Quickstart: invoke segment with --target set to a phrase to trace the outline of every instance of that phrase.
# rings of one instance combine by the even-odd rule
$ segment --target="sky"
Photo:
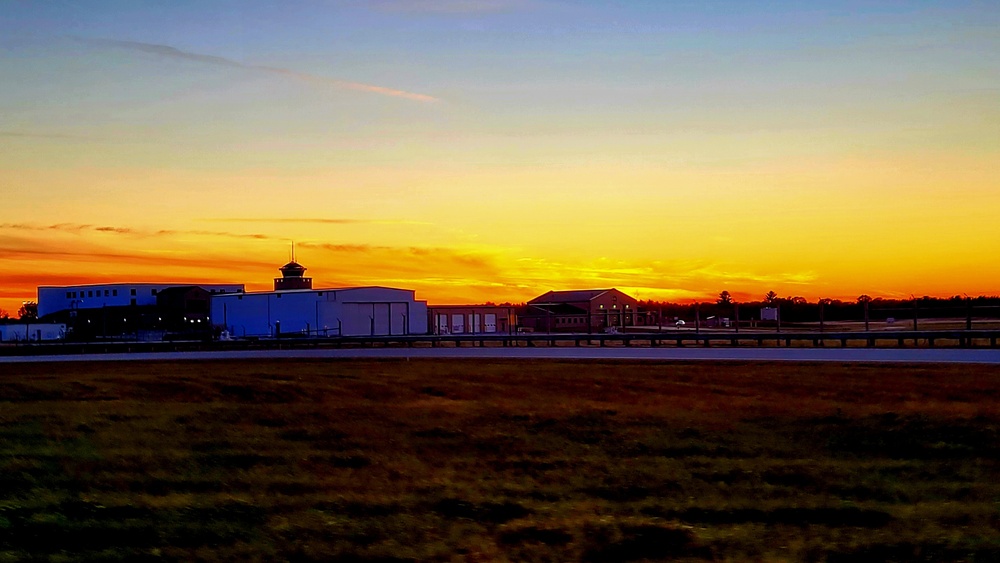
[[[996,0],[695,1],[439,0],[171,0],[0,0],[0,308],[12,313],[42,285],[118,282],[246,282],[248,290],[267,290],[295,244],[295,255],[319,287],[374,285],[408,288],[433,304],[524,301],[549,290],[617,287],[643,300],[712,300],[722,289],[745,301],[771,292],[810,299],[1000,294],[1000,11]]]

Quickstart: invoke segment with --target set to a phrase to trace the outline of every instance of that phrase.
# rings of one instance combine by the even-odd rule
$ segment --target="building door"
[[[373,334],[379,336],[390,335],[391,323],[391,308],[389,303],[376,303],[372,305],[372,311],[371,315],[374,320]]]

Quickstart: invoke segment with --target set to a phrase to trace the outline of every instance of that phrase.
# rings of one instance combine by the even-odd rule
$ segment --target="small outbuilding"
[[[428,327],[431,334],[443,335],[454,334],[477,334],[510,333],[517,324],[516,307],[500,305],[434,305],[428,307]]]
[[[0,324],[0,342],[33,342],[56,341],[63,340],[66,336],[66,325],[61,323],[38,323],[21,322],[15,323]]]

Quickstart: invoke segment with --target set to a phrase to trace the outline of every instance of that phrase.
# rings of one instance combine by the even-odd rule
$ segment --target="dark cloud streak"
[[[61,223],[44,226],[22,223],[1,223],[0,230],[39,231],[53,231],[69,233],[80,233],[86,231],[107,234],[127,235],[137,237],[174,236],[193,235],[262,240],[288,240],[284,237],[273,237],[269,235],[257,233],[238,233],[223,231],[197,230],[181,230],[163,229],[156,231],[143,231],[128,227],[112,226],[96,226],[88,224]]]
[[[0,130],[0,137],[11,138],[40,139],[54,139],[77,140],[84,140],[91,139],[91,137],[70,134],[58,133],[30,132],[5,130]]]
[[[196,62],[208,65],[251,70],[294,79],[313,84],[331,86],[336,88],[360,91],[424,102],[437,102],[438,98],[423,94],[381,86],[325,77],[283,68],[246,64],[223,57],[185,51],[166,45],[154,44],[132,41],[98,38],[71,37],[76,41],[93,46],[118,48],[153,54],[165,57]]]
[[[346,225],[353,224],[396,224],[419,225],[429,225],[432,223],[417,221],[385,219],[387,220],[363,219],[335,218],[310,218],[209,218],[204,220],[212,222],[254,223],[297,224],[301,223]]]

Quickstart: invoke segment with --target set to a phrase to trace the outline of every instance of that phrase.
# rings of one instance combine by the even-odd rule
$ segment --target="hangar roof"
[[[612,289],[592,289],[589,290],[550,291],[528,302],[530,304],[555,303],[565,303],[589,301],[611,290]]]

